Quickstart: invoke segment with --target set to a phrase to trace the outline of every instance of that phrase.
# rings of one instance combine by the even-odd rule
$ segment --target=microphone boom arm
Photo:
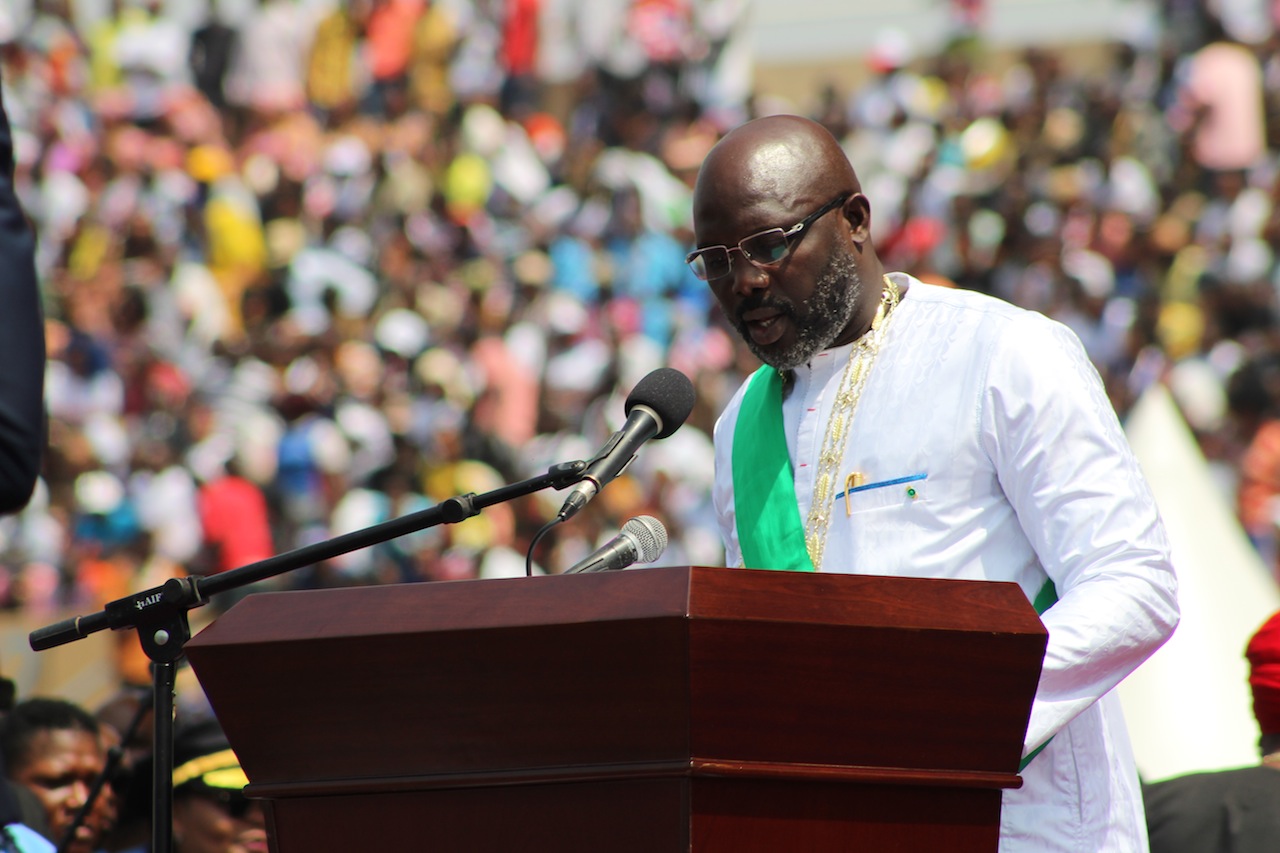
[[[152,831],[150,849],[157,853],[173,853],[173,812],[174,720],[177,665],[191,636],[188,611],[206,603],[212,595],[294,570],[350,551],[443,523],[455,523],[477,515],[483,508],[550,487],[563,489],[579,481],[587,462],[577,461],[553,465],[547,473],[479,495],[470,493],[452,498],[430,508],[211,576],[169,579],[164,585],[112,601],[100,612],[76,617],[35,630],[28,636],[32,650],[40,651],[81,639],[100,630],[135,627],[143,650],[152,661],[153,692]]]
[[[162,585],[110,602],[100,612],[71,618],[34,630],[29,637],[31,649],[41,651],[81,639],[104,629],[138,628],[145,647],[149,638],[142,629],[169,622],[173,615],[203,605],[215,594],[263,580],[349,552],[444,523],[453,524],[475,516],[484,508],[547,488],[562,489],[579,481],[587,462],[575,461],[552,466],[547,473],[479,495],[470,493],[450,498],[435,506],[366,528],[296,549],[215,575],[171,579]],[[167,656],[167,649],[156,648],[162,656]],[[169,645],[167,638],[159,646]],[[149,658],[156,659],[147,648]]]

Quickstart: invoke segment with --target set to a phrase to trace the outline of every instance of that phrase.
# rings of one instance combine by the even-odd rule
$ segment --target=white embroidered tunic
[[[1095,370],[1073,332],[1046,317],[976,293],[932,286],[895,272],[898,286],[908,285],[854,414],[836,491],[822,571],[1017,582],[1031,601],[1050,578],[1060,599],[1042,618],[1050,637],[1023,754],[1054,738],[1023,771],[1024,787],[1003,793],[1001,853],[1147,851],[1140,787],[1118,702],[1109,692],[1163,643],[1177,624],[1176,584],[1165,533],[1152,496]],[[795,383],[783,405],[784,425],[801,519],[808,518],[822,436],[851,345],[822,352],[795,373]],[[713,494],[729,566],[742,564],[734,516],[731,447],[743,389],[739,389],[715,427],[716,477]],[[846,495],[845,480],[855,472],[861,486]]]

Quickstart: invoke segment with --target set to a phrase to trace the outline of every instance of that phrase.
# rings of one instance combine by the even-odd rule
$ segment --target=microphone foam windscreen
[[[692,383],[686,375],[674,368],[664,367],[651,372],[639,381],[627,399],[624,411],[629,416],[635,405],[643,405],[654,411],[661,422],[661,428],[654,439],[667,438],[685,422],[692,410],[696,395]]]
[[[649,563],[658,558],[664,551],[668,543],[668,535],[664,525],[655,517],[648,515],[642,515],[631,519],[624,524],[623,530],[634,538],[637,544],[638,556],[635,562],[642,563]]]

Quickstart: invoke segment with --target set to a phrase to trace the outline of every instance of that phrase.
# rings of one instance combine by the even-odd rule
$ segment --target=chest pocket
[[[905,508],[928,500],[929,485],[927,473],[918,473],[867,483],[857,483],[852,476],[846,480],[844,491],[836,497],[832,512],[833,519],[842,514],[849,516],[874,510],[896,507]]]

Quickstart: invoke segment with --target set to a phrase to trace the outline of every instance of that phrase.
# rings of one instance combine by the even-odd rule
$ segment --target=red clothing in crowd
[[[426,11],[426,4],[421,0],[391,0],[380,5],[372,12],[368,21],[366,36],[370,70],[375,80],[391,80],[406,74],[412,54],[415,29],[418,21]]]
[[[503,66],[511,75],[527,75],[533,73],[537,56],[539,0],[508,0],[503,29],[501,56]]]
[[[266,500],[261,490],[253,482],[227,474],[202,486],[198,494],[198,503],[206,547],[214,550],[211,571],[218,572],[240,567],[273,556],[274,552]]]

